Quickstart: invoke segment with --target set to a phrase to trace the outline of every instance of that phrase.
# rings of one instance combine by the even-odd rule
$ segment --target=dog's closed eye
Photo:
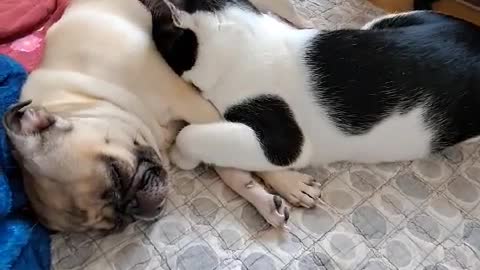
[[[106,156],[102,157],[104,161],[107,173],[109,177],[113,183],[112,187],[120,192],[124,192],[130,188],[131,183],[131,173],[129,169],[129,165],[125,162],[119,159],[112,156]]]

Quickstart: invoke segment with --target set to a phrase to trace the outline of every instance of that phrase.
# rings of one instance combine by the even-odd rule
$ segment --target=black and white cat
[[[300,30],[260,12],[245,0],[188,0],[192,3],[190,10],[180,10],[169,3],[175,24],[191,33],[188,46],[181,44],[179,48],[185,48],[181,53],[188,58],[177,71],[186,80],[196,85],[224,116],[225,122],[188,126],[181,131],[171,153],[172,161],[182,168],[191,169],[200,162],[255,171],[277,170],[344,161],[371,163],[416,159],[474,137],[480,134],[480,28],[464,21],[429,11],[419,11],[387,16],[376,20],[357,30],[322,31],[318,30]]]

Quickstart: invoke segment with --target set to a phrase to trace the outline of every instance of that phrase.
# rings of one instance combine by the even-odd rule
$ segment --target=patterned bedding
[[[289,232],[270,229],[252,207],[234,193],[210,170],[203,168],[191,172],[174,171],[173,187],[170,194],[166,216],[155,223],[137,223],[128,227],[123,233],[109,236],[68,234],[54,236],[53,248],[54,268],[59,269],[159,269],[201,270],[218,269],[253,269],[264,270],[279,269],[300,270],[367,269],[371,270],[406,269],[444,270],[449,269],[480,269],[480,150],[477,142],[463,144],[428,159],[411,162],[382,164],[368,166],[346,163],[338,163],[308,171],[324,184],[322,193],[325,203],[312,210],[294,209],[291,216]],[[331,29],[351,26],[356,27],[383,13],[364,0],[297,0],[300,12],[312,19],[318,27]]]

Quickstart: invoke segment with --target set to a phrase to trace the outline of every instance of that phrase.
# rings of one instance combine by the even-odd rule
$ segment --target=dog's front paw
[[[320,188],[320,184],[316,182],[314,178],[306,174],[294,171],[283,171],[261,176],[265,183],[272,188],[275,192],[279,194],[293,205],[296,206],[301,206],[307,208],[315,207],[316,203],[320,200],[320,196],[321,192]]]
[[[193,159],[183,154],[178,148],[176,144],[174,144],[171,149],[169,154],[171,162],[181,169],[186,170],[191,170],[197,167],[200,163],[200,161],[196,160]]]

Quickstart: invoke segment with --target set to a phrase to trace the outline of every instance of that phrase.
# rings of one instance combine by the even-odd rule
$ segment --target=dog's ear
[[[181,10],[170,1],[168,0],[163,0],[166,5],[170,11],[172,20],[174,25],[177,27],[182,28],[188,28],[190,20],[191,20],[191,14],[190,14],[185,11]]]

